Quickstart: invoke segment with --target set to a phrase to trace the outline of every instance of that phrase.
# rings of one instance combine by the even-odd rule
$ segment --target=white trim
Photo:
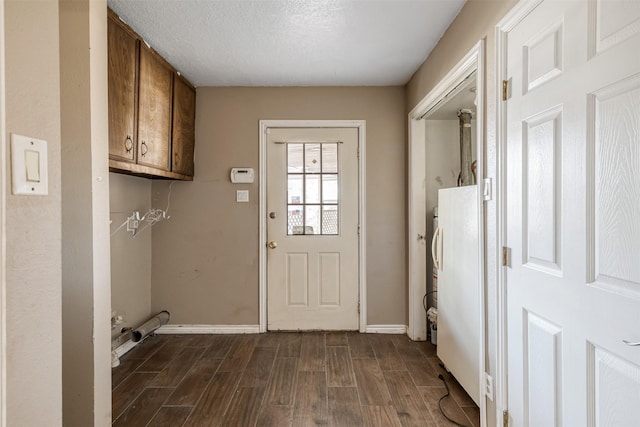
[[[0,281],[0,426],[6,426],[6,341],[6,182],[6,171],[8,167],[6,160],[6,138],[7,132],[6,128],[5,97],[6,92],[5,81],[5,38],[4,16],[5,0],[0,0],[0,163]]]
[[[407,325],[370,325],[365,328],[365,330],[360,332],[368,333],[385,334],[407,334]]]
[[[259,264],[259,332],[266,332],[268,323],[267,318],[267,262],[266,239],[266,202],[267,192],[266,187],[267,165],[266,155],[267,129],[273,127],[302,128],[357,128],[359,153],[358,163],[359,175],[359,214],[358,222],[360,226],[359,245],[359,258],[358,271],[360,300],[359,332],[365,332],[367,317],[366,256],[366,126],[366,120],[259,120],[259,199]]]
[[[496,64],[495,80],[496,94],[496,139],[497,175],[496,185],[497,203],[497,248],[500,252],[506,244],[506,173],[506,109],[502,100],[502,81],[507,79],[507,33],[511,30],[544,0],[522,0],[514,6],[496,26],[495,32]],[[502,413],[508,410],[508,387],[507,320],[507,308],[506,270],[501,264],[502,256],[496,256],[496,263],[493,267],[496,271],[497,282],[496,303],[496,327],[495,334],[496,338],[495,349],[496,359],[495,387],[496,417],[498,425],[502,425]]]
[[[142,340],[137,342],[131,341],[133,340],[128,340],[114,350],[114,351],[118,358],[122,357],[123,355],[127,353],[139,344],[145,340]]]
[[[419,234],[426,235],[425,221],[426,213],[419,205],[425,201],[424,188],[420,183],[424,181],[424,161],[426,152],[424,146],[424,116],[433,108],[454,88],[464,81],[472,72],[476,71],[477,104],[476,111],[477,164],[478,198],[478,217],[479,289],[479,299],[480,309],[479,330],[480,344],[478,349],[480,396],[480,416],[482,425],[486,425],[486,399],[483,385],[487,366],[485,357],[487,333],[485,296],[487,281],[485,275],[485,228],[484,207],[482,186],[485,175],[484,164],[484,152],[486,148],[485,129],[486,125],[485,100],[485,42],[481,39],[424,98],[413,108],[408,117],[409,124],[408,207],[409,320],[408,334],[411,339],[426,339],[426,317],[422,303],[422,298],[426,291],[426,272],[421,271],[427,267],[419,253],[418,245],[423,244],[415,237]]]
[[[214,325],[181,324],[177,325],[164,325],[153,332],[157,334],[256,334],[261,332],[259,325]]]

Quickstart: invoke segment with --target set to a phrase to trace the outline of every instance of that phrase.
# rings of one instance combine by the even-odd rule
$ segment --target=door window
[[[334,143],[287,143],[287,181],[288,185],[287,198],[288,223],[287,228],[287,235],[339,235],[338,199],[339,189],[338,156],[338,142]]]

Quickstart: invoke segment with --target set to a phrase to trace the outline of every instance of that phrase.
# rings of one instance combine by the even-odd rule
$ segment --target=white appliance
[[[481,311],[479,269],[479,257],[478,190],[477,185],[438,190],[438,226],[432,242],[432,256],[438,271],[438,338],[437,355],[475,402],[479,405],[480,383],[479,375]]]

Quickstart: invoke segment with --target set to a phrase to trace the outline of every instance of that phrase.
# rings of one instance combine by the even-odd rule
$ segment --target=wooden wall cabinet
[[[194,172],[193,160],[195,137],[195,88],[162,58],[144,43],[138,35],[109,10],[108,26],[109,161],[110,171],[154,178],[192,180]]]

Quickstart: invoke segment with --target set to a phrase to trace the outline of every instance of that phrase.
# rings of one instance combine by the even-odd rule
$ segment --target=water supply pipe
[[[471,127],[472,110],[468,109],[461,109],[458,114],[460,125],[460,151],[461,169],[459,181],[459,186],[465,186],[474,184],[473,180],[472,165]]]

